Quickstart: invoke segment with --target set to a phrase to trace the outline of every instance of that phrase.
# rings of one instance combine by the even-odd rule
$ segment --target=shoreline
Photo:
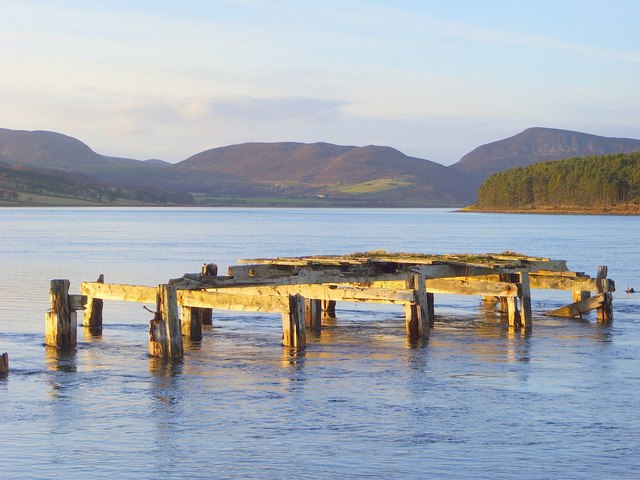
[[[470,207],[465,207],[455,211],[462,213],[492,213],[515,214],[559,215],[604,215],[627,216],[640,216],[640,207],[633,210],[621,208],[622,209],[571,209],[567,208],[551,209],[486,209]]]

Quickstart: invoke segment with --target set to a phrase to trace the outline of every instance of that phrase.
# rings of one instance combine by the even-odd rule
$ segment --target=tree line
[[[479,187],[476,206],[482,209],[532,209],[567,208],[606,209],[620,205],[636,204],[640,203],[640,152],[623,154],[585,157],[543,162],[524,167],[512,168],[492,175]]]

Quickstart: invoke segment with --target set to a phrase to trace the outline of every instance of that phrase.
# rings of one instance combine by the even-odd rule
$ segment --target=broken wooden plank
[[[580,316],[600,307],[604,301],[604,292],[595,296],[586,298],[582,300],[575,302],[557,309],[546,312],[546,316],[566,317],[568,318]]]

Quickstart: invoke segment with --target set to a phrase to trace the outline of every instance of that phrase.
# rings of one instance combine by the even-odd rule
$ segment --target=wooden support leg
[[[156,317],[150,322],[149,341],[149,351],[152,356],[174,358],[179,358],[183,356],[182,333],[180,318],[178,314],[177,295],[175,286],[163,284],[158,286],[157,303],[157,312]]]
[[[8,353],[3,353],[0,357],[0,374],[8,373],[9,369],[9,358]]]
[[[200,321],[201,325],[212,325],[212,309],[210,308],[196,308],[198,309],[193,309],[197,311],[197,315]]]
[[[521,325],[521,319],[517,304],[517,300],[516,297],[504,297],[507,305],[507,309],[509,326],[515,328],[519,328]]]
[[[596,279],[598,292],[604,294],[604,298],[602,304],[597,310],[597,318],[599,323],[609,323],[613,320],[612,301],[612,294],[610,293],[612,289],[610,281],[607,277],[607,266],[599,266]]]
[[[202,324],[200,318],[200,313],[198,308],[187,307],[183,306],[182,311],[181,325],[182,329],[182,335],[192,340],[198,340],[202,339]]]
[[[85,288],[82,288],[82,294],[87,296],[87,301],[85,306],[83,322],[83,327],[88,327],[93,331],[99,332],[102,330],[103,322],[103,300],[94,298],[88,293]],[[104,275],[100,274],[99,278],[97,279],[96,283],[104,283]]]
[[[321,329],[322,307],[322,301],[314,299],[305,299],[305,327],[317,330]]]
[[[430,323],[428,315],[429,309],[426,288],[426,284],[425,275],[412,274],[406,279],[407,288],[414,290],[414,302],[405,304],[405,318],[407,335],[413,340],[429,335]]]
[[[46,312],[45,331],[45,344],[51,346],[63,349],[76,347],[77,341],[77,316],[75,311],[71,311],[68,292],[70,281],[57,279],[51,281],[50,292],[51,309]]]
[[[497,297],[498,303],[498,311],[503,314],[505,313],[509,314],[511,308],[509,304],[508,297]],[[511,274],[500,274],[498,279],[502,282],[512,282],[516,281]],[[511,320],[510,323],[511,326]]]
[[[323,300],[322,303],[322,309],[325,317],[334,318],[336,317],[336,301],[334,300]]]
[[[301,295],[298,294],[289,296],[289,308],[287,312],[283,312],[282,316],[283,332],[283,337],[282,341],[284,346],[301,349],[306,346],[306,333],[304,317],[305,317],[305,299]]]
[[[519,279],[519,296],[521,308],[521,322],[523,327],[527,330],[531,330],[533,324],[532,317],[531,295],[530,288],[529,273],[525,271],[518,273]]]
[[[427,301],[427,311],[429,322],[429,326],[433,328],[435,321],[435,313],[434,294],[432,293],[427,293],[426,297]]]

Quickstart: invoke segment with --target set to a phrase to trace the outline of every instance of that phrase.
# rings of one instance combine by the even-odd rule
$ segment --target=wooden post
[[[67,280],[56,279],[51,281],[50,292],[51,309],[46,312],[45,329],[45,344],[51,346],[63,349],[76,347],[77,341],[77,316],[75,311],[71,311],[68,292],[70,282]]]
[[[9,369],[9,358],[8,353],[3,353],[0,357],[0,374],[8,373]]]
[[[182,327],[182,335],[189,338],[191,340],[198,340],[202,339],[202,323],[200,317],[200,309],[196,308],[183,306],[181,309],[182,313],[181,325]]]
[[[194,313],[198,312],[197,313],[197,317],[199,318],[201,325],[212,325],[212,309],[210,308],[195,308]]]
[[[510,327],[517,328],[522,327],[520,313],[518,309],[516,297],[501,297],[504,298],[507,305],[508,322]]]
[[[323,300],[322,303],[322,309],[325,317],[334,318],[336,317],[336,301],[334,300]]]
[[[305,327],[317,330],[321,329],[322,307],[322,300],[310,299],[305,298]]]
[[[599,323],[610,323],[613,319],[612,302],[611,287],[609,279],[607,277],[608,270],[607,266],[599,266],[596,279],[598,293],[604,293],[604,299],[601,305],[597,310],[597,318]]]
[[[81,287],[81,293],[87,296],[87,301],[85,307],[83,321],[83,327],[89,327],[92,331],[99,332],[102,330],[103,320],[103,300],[94,298],[88,293],[84,287]],[[96,283],[104,283],[104,275],[100,274],[99,278],[97,279]]]
[[[413,340],[427,336],[429,336],[430,322],[428,314],[429,310],[428,301],[426,290],[426,281],[424,275],[416,274],[410,274],[407,278],[406,283],[407,289],[414,289],[414,301],[410,303],[405,304],[405,319],[407,335]]]
[[[201,273],[205,276],[217,276],[218,268],[219,267],[215,264],[211,263],[207,264],[208,263],[203,263]]]
[[[521,322],[525,330],[531,330],[533,322],[532,321],[532,312],[531,299],[529,275],[528,271],[522,271],[518,273],[519,279],[519,286],[518,291],[521,309]]]
[[[507,313],[510,319],[509,323],[511,326],[512,311],[513,305],[508,302],[508,297],[497,297],[498,303],[498,311],[501,313]],[[504,282],[514,282],[515,280],[511,274],[503,274],[505,273],[499,275],[499,281]]]
[[[433,328],[435,321],[435,315],[434,294],[432,293],[427,293],[426,297],[427,301],[427,313],[429,321],[429,326]]]
[[[182,333],[181,322],[178,314],[177,293],[175,286],[164,284],[158,286],[157,301],[157,310],[156,317],[150,322],[149,339],[149,351],[152,356],[174,358],[179,358],[183,356]]]
[[[306,334],[304,317],[305,315],[305,299],[301,295],[298,294],[289,296],[289,307],[287,312],[283,312],[282,316],[283,332],[283,345],[287,347],[299,348],[300,349],[306,347]]]

